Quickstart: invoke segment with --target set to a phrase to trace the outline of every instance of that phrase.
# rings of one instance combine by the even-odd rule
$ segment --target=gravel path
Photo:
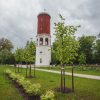
[[[100,76],[92,75],[80,74],[74,73],[74,76],[85,78],[93,79],[100,80]],[[49,70],[41,69],[36,68],[36,70],[48,72],[60,74],[60,71]],[[69,72],[65,72],[66,75],[71,75],[69,76],[73,75]]]

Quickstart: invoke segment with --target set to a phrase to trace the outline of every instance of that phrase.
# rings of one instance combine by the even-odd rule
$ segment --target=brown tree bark
[[[74,80],[73,69],[73,64],[72,66],[72,92],[74,92]]]

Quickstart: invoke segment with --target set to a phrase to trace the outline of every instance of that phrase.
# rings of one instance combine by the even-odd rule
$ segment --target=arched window
[[[38,38],[37,40],[37,46],[38,44]]]
[[[40,45],[43,45],[43,38],[40,38]]]
[[[45,45],[48,45],[48,38],[45,38]]]
[[[42,58],[40,58],[40,63],[42,63]]]

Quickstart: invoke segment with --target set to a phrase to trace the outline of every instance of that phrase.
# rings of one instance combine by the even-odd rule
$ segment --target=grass
[[[98,80],[96,80],[81,78],[76,77],[74,78],[75,82],[75,92],[73,93],[67,94],[66,92],[65,94],[55,91],[55,89],[55,88],[60,86],[60,75],[58,74],[51,73],[39,71],[36,71],[36,78],[29,79],[31,82],[36,83],[40,83],[42,86],[43,91],[46,90],[50,89],[54,90],[56,95],[56,96],[55,100],[100,100],[100,81]],[[11,83],[11,82],[6,79],[5,78],[3,74],[3,73],[4,69],[8,68],[12,70],[13,72],[14,70],[14,68],[10,67],[0,67],[0,74],[1,74],[3,75],[0,75],[1,79],[0,77],[0,83],[4,83],[6,84],[4,85],[1,84],[0,89],[0,100],[22,100],[22,99],[14,87]],[[71,88],[71,76],[66,76],[66,86],[70,88]],[[25,69],[23,69],[23,72],[19,74],[23,74],[21,75],[25,76]],[[6,94],[6,96],[7,97],[3,97],[5,96],[4,94]],[[32,70],[32,74],[34,74],[33,72]],[[1,99],[2,96],[3,99]],[[8,99],[6,99],[4,98],[6,98]],[[11,98],[9,99],[7,98]]]
[[[75,93],[66,94],[58,93],[56,91],[56,100],[74,100],[72,99],[77,100],[100,100],[100,89],[99,84],[100,86],[100,81],[88,79],[80,78],[75,77]],[[37,71],[36,74],[37,78],[32,79],[32,82],[38,83],[37,82],[41,83],[44,89],[52,89],[54,90],[55,88],[60,86],[60,75],[56,74],[53,74],[45,72]],[[71,78],[70,76],[66,76],[66,86],[71,88]],[[97,91],[99,92],[96,92]]]
[[[82,74],[95,75],[100,76],[100,68],[98,67],[79,67],[75,66],[74,69],[74,73]],[[48,67],[41,67],[43,68],[39,67],[42,69],[55,70],[61,71],[60,70],[62,69],[59,67],[50,67],[52,68]],[[65,69],[66,72],[71,72],[72,70],[71,66],[66,66]]]
[[[4,74],[4,70],[7,68],[3,66],[2,68],[0,65],[0,100],[23,100],[23,99],[20,95],[16,89],[12,84],[11,81],[6,78]]]

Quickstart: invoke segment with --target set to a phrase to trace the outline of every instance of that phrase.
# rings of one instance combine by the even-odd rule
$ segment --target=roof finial
[[[46,12],[46,9],[44,9],[44,12]]]

